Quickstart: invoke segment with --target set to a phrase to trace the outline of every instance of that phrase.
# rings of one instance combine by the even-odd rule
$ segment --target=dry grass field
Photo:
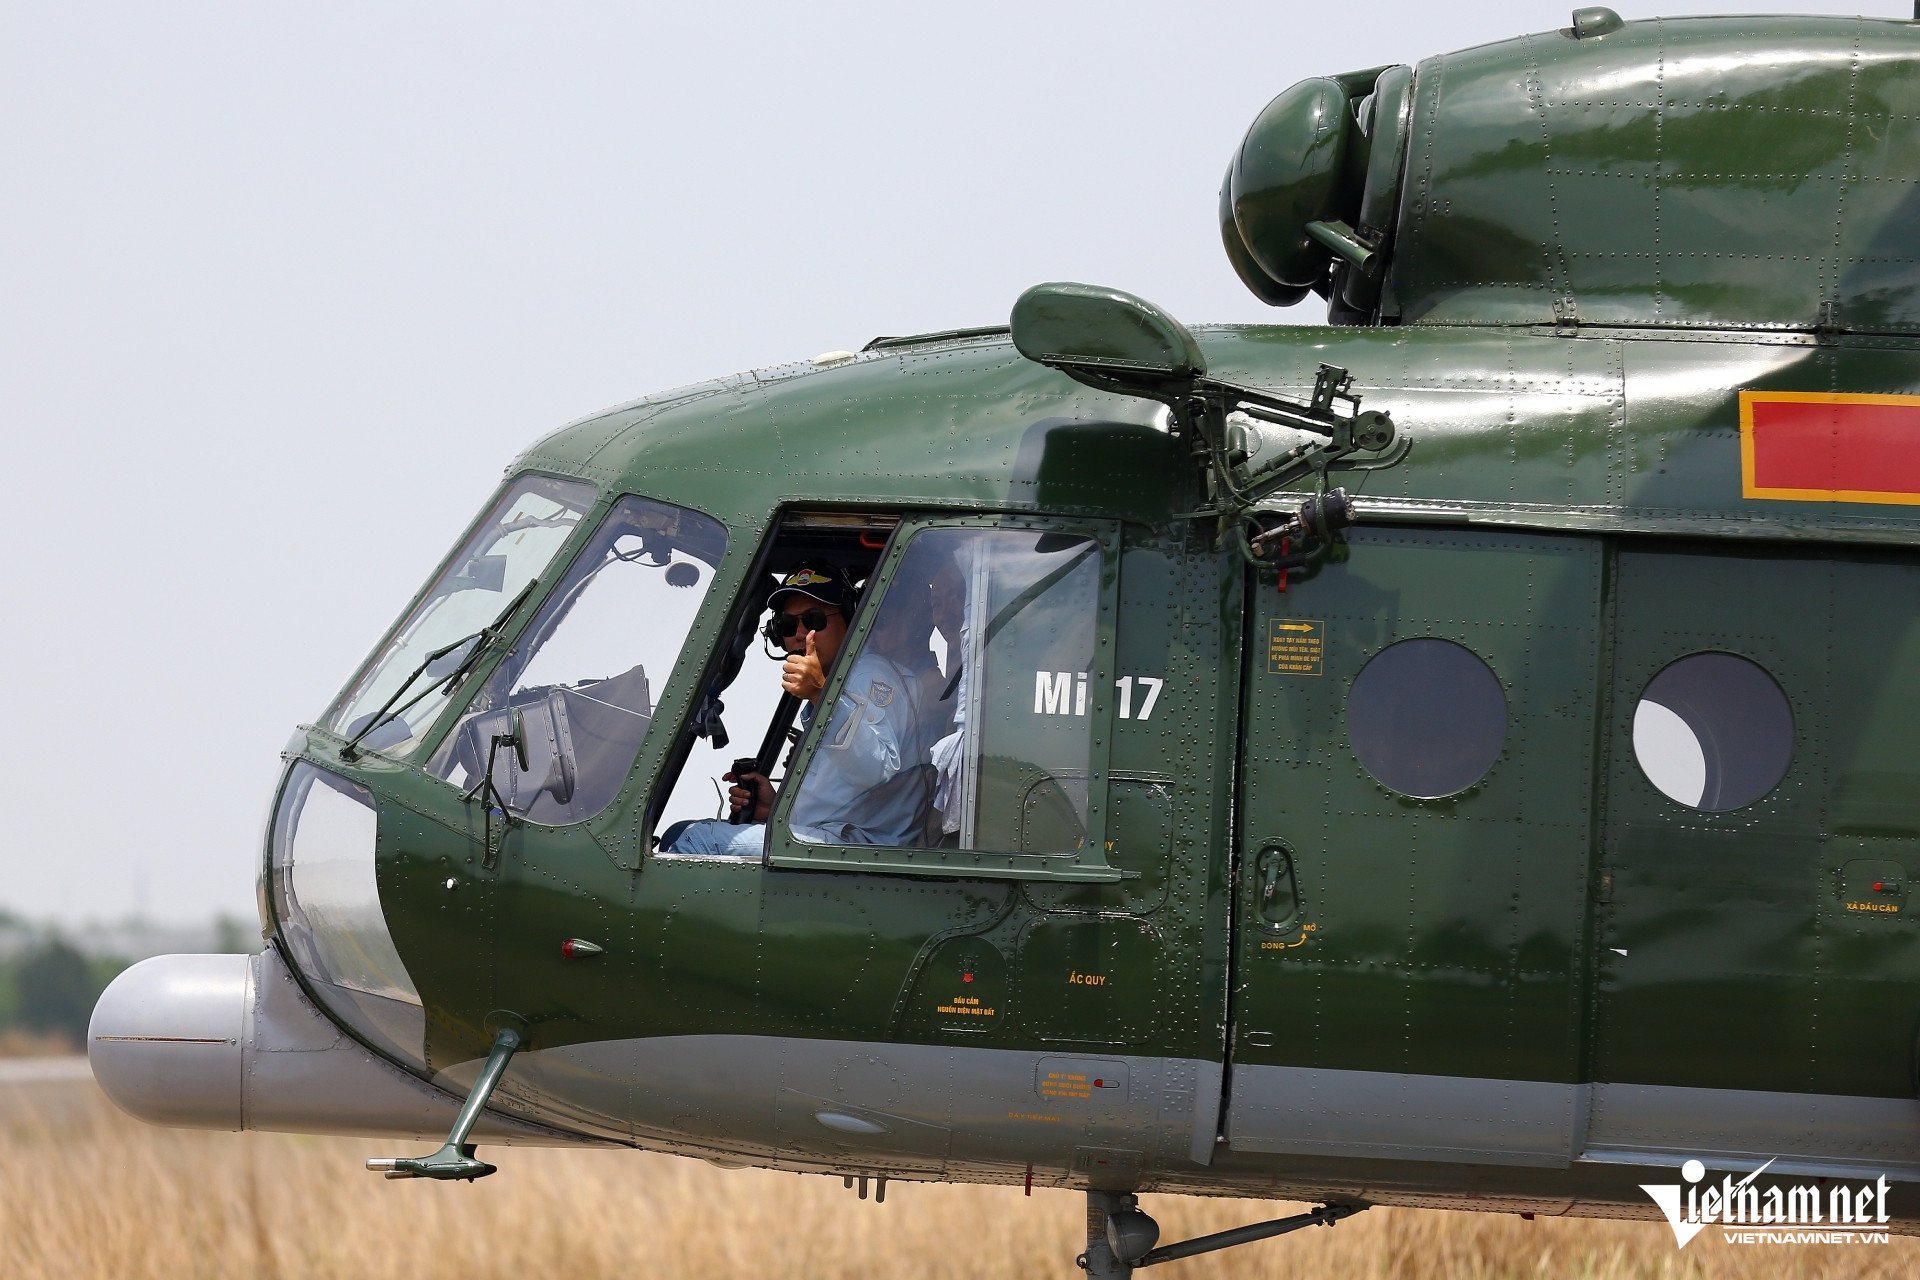
[[[471,1186],[386,1181],[360,1167],[367,1156],[399,1154],[386,1144],[355,1140],[157,1130],[127,1119],[82,1084],[0,1086],[0,1273],[11,1280],[407,1277],[411,1280],[541,1277],[670,1280],[737,1276],[954,1278],[1070,1277],[1083,1226],[1083,1199],[1059,1191],[893,1184],[884,1205],[860,1201],[835,1179],[716,1169],[699,1162],[618,1152],[488,1148],[502,1172]],[[1167,1280],[1214,1277],[1457,1280],[1534,1277],[1773,1280],[1777,1277],[1911,1277],[1920,1273],[1920,1239],[1897,1239],[1883,1247],[1730,1246],[1709,1231],[1678,1252],[1664,1224],[1582,1222],[1376,1208],[1348,1222],[1151,1270]],[[1288,1209],[1270,1203],[1147,1197],[1169,1240],[1278,1215]]]
[[[77,1053],[80,1047],[60,1036],[14,1028],[0,1030],[0,1059],[23,1058]]]

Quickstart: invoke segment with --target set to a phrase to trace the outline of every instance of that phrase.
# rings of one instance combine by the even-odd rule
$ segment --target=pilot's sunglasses
[[[764,633],[771,640],[778,642],[793,637],[803,628],[810,633],[823,630],[837,613],[830,613],[824,609],[812,608],[797,614],[778,613],[772,616],[765,626]]]

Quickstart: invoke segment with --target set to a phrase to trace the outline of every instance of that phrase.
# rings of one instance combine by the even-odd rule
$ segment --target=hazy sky
[[[663,17],[638,4],[51,4],[0,0],[0,414],[15,492],[0,510],[7,713],[1,730],[0,907],[73,920],[145,910],[162,920],[251,913],[260,827],[290,729],[318,715],[524,446],[558,424],[656,389],[862,343],[874,335],[1002,322],[1020,290],[1046,278],[1110,283],[1156,300],[1187,321],[1320,321],[1317,306],[1276,313],[1245,294],[1220,251],[1214,209],[1226,160],[1260,107],[1294,81],[1566,25],[1570,4],[1397,0],[1342,6],[1221,3],[682,5]],[[1732,10],[1858,12],[1860,4],[1734,3]],[[1714,11],[1679,0],[1622,16]],[[1902,0],[1873,11],[1911,17]]]

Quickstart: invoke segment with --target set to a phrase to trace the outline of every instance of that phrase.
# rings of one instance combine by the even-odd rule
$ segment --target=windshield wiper
[[[357,745],[373,731],[399,717],[437,690],[450,695],[474,668],[504,630],[506,623],[540,583],[537,577],[530,580],[488,625],[429,653],[401,683],[369,720],[342,745],[340,758],[350,762],[358,758]],[[438,662],[464,645],[472,644],[471,648],[444,679],[437,678],[404,704],[395,706],[403,694]]]

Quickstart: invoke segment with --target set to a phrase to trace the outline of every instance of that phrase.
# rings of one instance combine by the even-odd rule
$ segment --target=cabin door
[[[1914,1029],[1920,1005],[1910,873],[1920,862],[1920,565],[1902,555],[1866,550],[1739,547],[1724,543],[1620,551],[1614,575],[1617,618],[1603,850],[1596,878],[1592,1157],[1600,1159],[1657,1153],[1710,1159],[1716,1154],[1911,1166],[1920,1134],[1914,1101]]]
[[[1233,1015],[1227,1140],[1240,1151],[1551,1165],[1571,1159],[1578,1129],[1583,929],[1591,841],[1602,553],[1597,540],[1508,533],[1358,528],[1340,558],[1278,590],[1271,581],[1250,585],[1234,896]]]

